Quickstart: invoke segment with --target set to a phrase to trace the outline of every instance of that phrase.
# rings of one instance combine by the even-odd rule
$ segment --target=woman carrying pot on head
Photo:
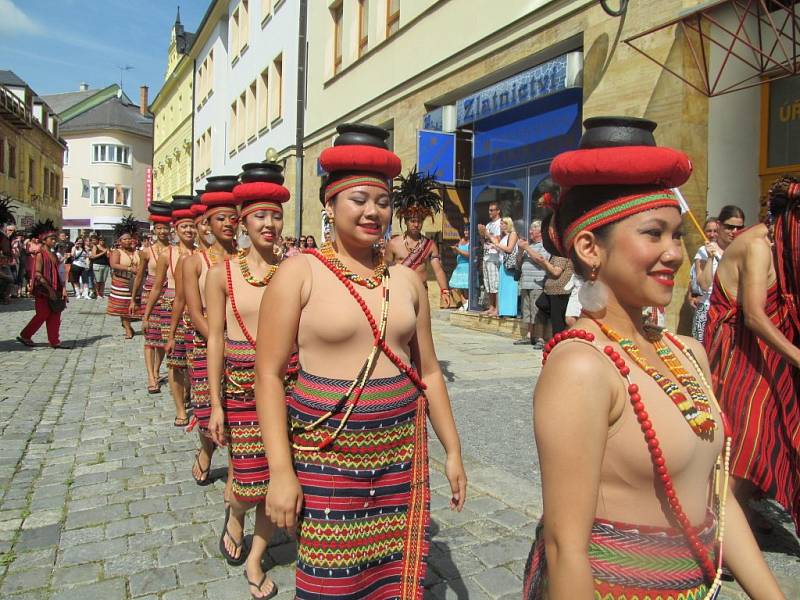
[[[156,317],[160,323],[163,343],[166,349],[168,338],[172,306],[175,296],[175,272],[179,259],[194,252],[194,243],[196,232],[191,206],[193,202],[193,196],[176,197],[172,201],[172,224],[179,240],[177,246],[171,246],[157,260],[155,280],[144,311],[145,322]],[[171,394],[175,405],[176,415],[173,424],[177,427],[186,427],[189,422],[186,410],[186,394],[188,390],[188,382],[186,378],[185,346],[181,343],[167,358],[168,374]],[[160,294],[154,292],[161,289]],[[157,305],[157,313],[153,313]]]
[[[683,262],[681,210],[674,189],[690,177],[691,164],[683,152],[656,146],[652,132],[657,124],[643,119],[598,117],[589,119],[578,150],[556,156],[550,174],[563,191],[546,225],[545,244],[549,252],[571,258],[584,282],[579,293],[584,313],[573,328],[557,334],[545,347],[543,367],[534,394],[534,428],[541,465],[544,512],[525,572],[524,599],[622,598],[712,599],[719,590],[723,559],[747,593],[758,600],[783,598],[752,536],[739,506],[729,492],[726,471],[731,432],[708,383],[710,376],[704,352],[697,340],[643,325],[642,308],[667,305],[672,298],[675,274]]]
[[[135,311],[132,315],[129,310],[130,303],[139,301],[136,297],[135,276],[140,263],[140,258],[136,250],[138,239],[138,228],[132,216],[128,216],[114,227],[114,231],[118,247],[110,253],[109,260],[112,277],[110,293],[106,311],[108,315],[119,316],[123,328],[125,332],[125,339],[133,339],[134,333],[131,323],[140,320],[140,315]]]
[[[238,181],[237,176],[215,176],[207,178],[207,187],[199,196],[204,211],[200,213],[200,208],[195,209],[202,220],[198,224],[198,231],[205,226],[209,229],[201,236],[206,247],[182,261],[182,275],[184,294],[191,323],[195,331],[193,347],[189,355],[193,420],[198,428],[200,447],[196,453],[192,468],[192,475],[197,484],[203,486],[211,483],[209,476],[215,445],[209,434],[208,425],[211,409],[209,390],[207,351],[209,328],[207,314],[206,283],[209,272],[214,266],[235,255],[236,251],[236,239],[239,221],[238,202],[232,192]],[[226,481],[226,500],[230,499],[230,492],[233,481],[232,465],[229,463],[229,475]]]
[[[233,194],[241,203],[241,218],[249,243],[232,258],[227,258],[208,272],[205,295],[208,303],[208,372],[211,408],[208,428],[214,442],[220,446],[229,445],[233,476],[232,491],[219,544],[221,552],[231,566],[245,564],[244,574],[252,597],[256,599],[271,598],[277,594],[277,587],[263,570],[262,562],[273,528],[266,511],[265,500],[270,480],[270,471],[262,440],[256,408],[254,384],[255,374],[256,337],[267,340],[272,334],[273,323],[269,315],[258,316],[264,291],[277,284],[274,278],[279,262],[275,247],[283,228],[283,203],[289,200],[289,191],[283,185],[282,167],[274,163],[247,163]],[[255,506],[255,527],[250,547],[245,546],[245,511]],[[286,376],[288,357],[281,373]]]
[[[446,473],[451,489],[451,509],[460,510],[465,500],[466,482],[460,446],[442,373],[433,347],[427,294],[419,275],[400,264],[387,269],[375,249],[391,221],[391,181],[400,171],[400,159],[386,148],[387,131],[375,126],[341,124],[333,147],[323,151],[319,161],[327,173],[320,195],[333,230],[333,242],[286,261],[265,293],[260,312],[259,329],[270,334],[259,337],[256,360],[256,398],[264,442],[270,462],[271,483],[266,497],[270,519],[279,527],[298,527],[297,598],[317,598],[321,590],[335,590],[338,596],[352,598],[422,598],[429,538],[429,491],[427,448],[427,413],[447,453]],[[299,348],[301,371],[288,399],[284,392],[284,373],[296,341]],[[363,454],[365,442],[374,450]]]

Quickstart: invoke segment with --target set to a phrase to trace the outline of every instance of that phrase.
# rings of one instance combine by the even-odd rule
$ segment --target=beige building
[[[192,163],[199,153],[193,153],[192,133],[194,60],[190,53],[194,38],[194,33],[184,31],[179,12],[172,28],[164,83],[150,106],[150,110],[154,116],[153,149],[153,172],[152,183],[154,192],[153,199],[169,201],[174,195],[184,195],[193,193],[192,182]]]
[[[555,153],[577,147],[583,118],[599,115],[624,115],[650,118],[659,124],[655,134],[659,144],[680,148],[692,157],[695,172],[682,191],[698,220],[729,202],[742,205],[751,223],[757,218],[762,177],[771,175],[763,164],[768,106],[756,87],[724,96],[697,83],[714,79],[714,69],[725,70],[723,81],[746,67],[734,58],[726,61],[723,50],[691,30],[692,22],[703,21],[703,36],[734,16],[730,2],[717,3],[712,10],[697,0],[630,1],[623,18],[609,13],[595,0],[541,0],[487,3],[482,0],[326,0],[309,7],[308,91],[305,132],[303,231],[321,233],[321,207],[316,200],[321,180],[317,159],[334,135],[336,123],[361,120],[391,129],[391,144],[406,169],[418,163],[421,170],[436,171],[445,185],[445,215],[425,227],[440,243],[448,273],[454,257],[448,248],[464,225],[485,222],[488,201],[496,200],[524,231],[530,219],[539,215],[536,188]],[[689,276],[686,268],[668,311],[670,324],[675,326]],[[702,239],[687,221],[687,248],[693,253]],[[478,269],[471,270],[473,291],[479,291]],[[744,42],[738,40],[735,52],[749,51]],[[764,72],[755,74],[757,83],[772,76]],[[781,98],[792,98],[790,91],[781,88]],[[708,58],[706,66],[695,59],[702,54]],[[431,297],[439,297],[432,277]],[[761,51],[770,52],[768,35]],[[790,89],[796,78],[782,80]],[[474,309],[480,294],[471,293]]]
[[[29,229],[36,220],[51,219],[56,223],[60,223],[60,204],[64,142],[59,137],[59,120],[52,108],[12,71],[0,71],[0,198],[10,200],[19,229]]]
[[[148,191],[148,176],[152,163],[152,117],[147,111],[147,87],[141,89],[140,105],[135,104],[115,84],[99,90],[90,90],[84,85],[80,91],[48,96],[47,100],[59,113],[62,120],[61,134],[68,144],[64,159],[64,169],[62,212],[64,228],[70,231],[73,238],[82,230],[109,231],[126,216],[131,215],[144,225],[147,221],[146,198]]]

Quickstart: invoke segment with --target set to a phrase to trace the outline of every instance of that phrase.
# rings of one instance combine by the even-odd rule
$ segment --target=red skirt
[[[132,317],[129,311],[132,296],[130,290],[131,284],[133,279],[132,274],[124,273],[113,269],[111,286],[107,306],[107,314],[111,316],[116,316],[128,318],[132,320],[139,320],[141,317],[141,307]]]
[[[741,309],[727,294],[717,278],[713,288],[704,339],[711,369],[713,388],[733,428],[733,439],[730,469],[733,476],[750,481],[759,489],[775,499],[791,513],[795,526],[800,534],[800,406],[797,401],[800,394],[800,372],[789,364],[785,358],[770,348],[745,325]],[[768,291],[765,310],[771,321],[795,346],[800,342],[800,332],[795,331],[789,308],[783,301],[777,287],[773,285]]]
[[[155,317],[158,304],[156,304],[151,316],[152,317],[144,328],[144,333],[145,347],[160,348],[164,348],[164,342],[162,341],[160,320]],[[141,306],[146,306],[150,293],[154,293],[152,289],[154,277],[148,274],[143,285],[141,302]]]
[[[207,361],[207,351],[206,340],[195,330],[192,346],[187,356],[189,364],[189,374],[191,385],[191,398],[193,410],[193,415],[201,432],[207,435],[211,409],[208,380]]]

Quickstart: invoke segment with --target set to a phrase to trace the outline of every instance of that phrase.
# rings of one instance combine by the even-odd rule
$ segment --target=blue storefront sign
[[[425,114],[423,118],[423,129],[430,131],[443,131],[443,107],[438,107]]]
[[[420,172],[434,176],[439,183],[450,185],[455,185],[455,149],[456,143],[455,134],[421,130],[418,134],[418,168]]]
[[[458,127],[522,105],[566,89],[570,83],[568,55],[562,55],[549,61],[536,66],[458,100],[456,106]]]

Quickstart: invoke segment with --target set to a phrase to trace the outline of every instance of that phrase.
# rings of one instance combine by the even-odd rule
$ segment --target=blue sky
[[[120,67],[128,65],[134,68],[122,73],[124,90],[135,103],[139,101],[139,86],[143,84],[150,86],[150,102],[160,89],[166,67],[167,50],[178,4],[181,10],[181,19],[187,31],[195,31],[211,0],[0,0],[0,69],[10,69],[27,82],[37,94],[44,95],[78,90],[80,82],[87,82],[93,90],[120,81]]]

